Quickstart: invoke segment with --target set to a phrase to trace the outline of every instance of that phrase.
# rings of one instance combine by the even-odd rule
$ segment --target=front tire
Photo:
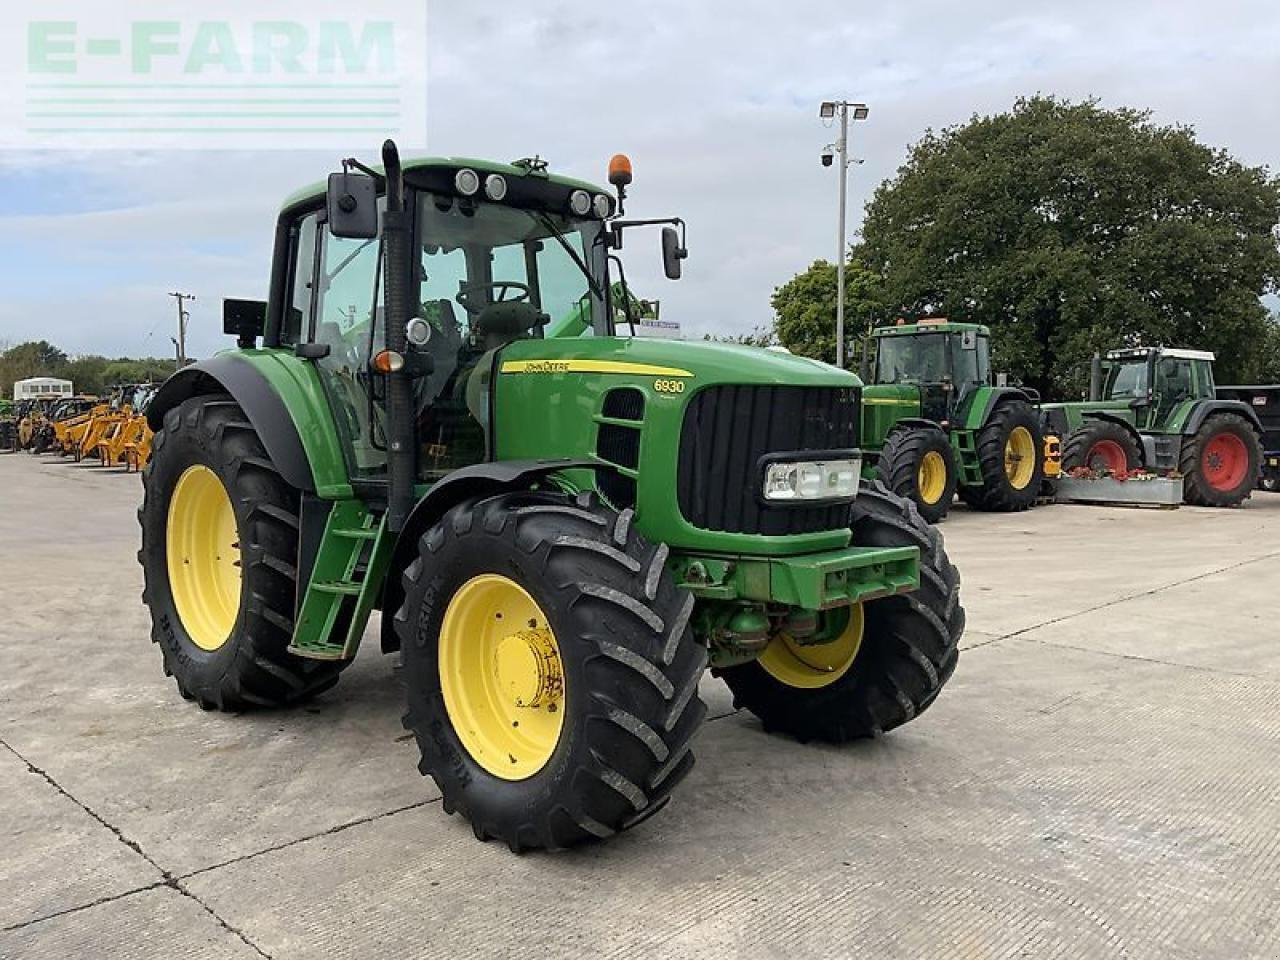
[[[445,812],[463,814],[480,840],[501,839],[514,851],[563,847],[612,834],[658,810],[694,763],[689,744],[706,711],[696,691],[707,657],[688,626],[694,598],[677,587],[666,569],[667,547],[649,545],[632,527],[633,511],[611,511],[590,493],[574,498],[550,493],[517,492],[456,505],[418,540],[418,555],[404,573],[404,602],[395,619],[409,699],[404,724],[415,735],[421,754],[420,770],[438,783]]]
[[[844,656],[839,646],[851,644],[846,632],[836,639],[834,656],[825,656],[820,645],[797,648],[782,636],[775,637],[765,656],[756,661],[724,670],[722,676],[734,695],[734,703],[758,716],[766,730],[783,732],[803,741],[818,740],[836,743],[886,732],[923,714],[955,670],[966,615],[959,601],[959,573],[947,558],[939,531],[926,523],[910,501],[897,497],[877,482],[863,488],[853,510],[853,543],[859,546],[916,546],[920,552],[921,587],[916,592],[862,603],[860,635],[850,656]]]
[[[1008,399],[997,406],[977,434],[976,443],[979,466],[983,479],[982,485],[971,487],[962,486],[959,491],[962,500],[980,510],[996,512],[1016,512],[1026,510],[1035,504],[1043,477],[1043,435],[1039,420],[1026,400]]]
[[[922,517],[930,523],[937,523],[945,518],[955,497],[958,477],[954,452],[947,436],[940,428],[922,428],[897,429],[887,437],[877,464],[878,478],[890,491],[915,503]]]
[[[152,457],[143,472],[144,500],[138,513],[143,543],[138,555],[144,574],[143,599],[152,616],[152,639],[161,649],[165,674],[173,676],[184,698],[197,701],[202,708],[231,711],[296,703],[332,686],[345,663],[297,658],[286,650],[292,635],[297,572],[299,493],[281,477],[252,425],[234,400],[224,394],[193,397],[165,413],[163,428],[154,435]]]
[[[1064,471],[1080,468],[1116,474],[1133,470],[1142,464],[1142,452],[1137,442],[1128,430],[1116,423],[1106,420],[1092,419],[1070,434],[1063,447],[1062,467]]]
[[[1233,413],[1220,413],[1209,416],[1191,438],[1184,442],[1178,467],[1184,476],[1184,501],[1191,505],[1222,507],[1237,506],[1250,496],[1260,476],[1262,453],[1260,441],[1252,426],[1245,418]]]

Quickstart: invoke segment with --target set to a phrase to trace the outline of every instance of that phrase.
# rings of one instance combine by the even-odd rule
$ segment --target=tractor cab
[[[934,420],[946,420],[955,410],[958,401],[975,388],[988,385],[990,373],[989,330],[981,325],[952,323],[942,318],[931,318],[912,324],[901,324],[876,330],[871,339],[874,361],[868,378],[872,384],[902,384],[917,388],[920,394],[922,415]]]
[[[1091,380],[1091,400],[1126,407],[1132,410],[1136,426],[1140,429],[1156,429],[1167,423],[1183,405],[1216,397],[1212,368],[1214,354],[1208,351],[1162,348],[1134,348],[1111,351],[1099,361]]]

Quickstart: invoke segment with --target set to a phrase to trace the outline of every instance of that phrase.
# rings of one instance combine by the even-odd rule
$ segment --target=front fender
[[[404,570],[414,558],[418,539],[452,507],[465,500],[494,495],[511,490],[527,489],[535,482],[550,474],[568,470],[593,469],[599,467],[598,463],[588,460],[563,458],[551,460],[516,460],[478,463],[454,471],[432,486],[412,510],[394,546],[388,575],[383,586],[381,640],[382,651],[389,652],[399,648],[393,629],[393,620],[401,602],[403,590],[398,571]]]

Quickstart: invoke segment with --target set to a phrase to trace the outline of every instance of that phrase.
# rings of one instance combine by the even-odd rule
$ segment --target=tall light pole
[[[848,150],[848,131],[850,112],[854,121],[865,120],[870,112],[866,104],[841,101],[823,101],[820,106],[820,118],[830,120],[839,115],[840,125],[840,135],[834,146],[838,158],[839,194],[839,231],[837,257],[836,366],[843,368],[845,359],[844,317],[845,305],[846,217]],[[830,166],[833,159],[830,144],[822,155],[823,165]]]
[[[173,341],[175,345],[177,356],[177,365],[179,369],[186,365],[186,349],[185,344],[187,323],[190,318],[190,313],[183,308],[186,300],[195,301],[195,296],[178,292],[172,292],[168,295],[176,298],[178,311],[178,336]]]

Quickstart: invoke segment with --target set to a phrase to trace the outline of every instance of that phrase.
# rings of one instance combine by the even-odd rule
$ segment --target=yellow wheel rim
[[[1031,481],[1035,471],[1036,447],[1031,433],[1026,427],[1018,426],[1012,430],[1007,440],[1005,450],[1005,473],[1012,487],[1019,490],[1025,488]]]
[[[564,668],[555,635],[543,610],[521,585],[499,574],[484,574],[468,580],[451,598],[440,629],[438,661],[442,693],[450,720],[465,749],[483,769],[504,780],[523,780],[539,772],[550,760],[559,741],[564,720],[566,698]]]
[[[167,566],[171,593],[182,625],[193,642],[203,650],[214,651],[225,644],[235,625],[240,610],[241,576],[237,523],[230,499],[221,481],[213,471],[202,465],[188,467],[179,478],[170,499],[166,533]]]
[[[917,488],[921,500],[929,505],[936,504],[942,497],[947,487],[947,467],[945,459],[938,451],[927,451],[919,464],[917,479]]]
[[[848,620],[838,637],[827,643],[801,645],[785,633],[778,633],[758,659],[760,666],[775,679],[790,687],[813,689],[824,687],[834,683],[847,673],[856,658],[861,646],[864,627],[864,612],[861,603],[848,609]]]

